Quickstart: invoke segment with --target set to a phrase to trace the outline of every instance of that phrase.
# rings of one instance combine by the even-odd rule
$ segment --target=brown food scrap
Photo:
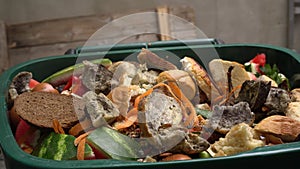
[[[84,120],[79,122],[71,128],[68,132],[69,134],[74,136],[76,137],[93,128],[92,122],[89,118],[85,118]]]
[[[176,82],[183,94],[190,100],[192,100],[195,96],[197,92],[197,88],[195,83],[191,76],[185,71],[181,70],[168,70],[170,71],[165,71],[159,74],[159,75],[157,79],[158,84],[160,82],[171,81]]]
[[[184,160],[188,160],[193,159],[187,155],[183,154],[173,154],[171,155],[166,157],[161,160],[162,161],[169,161]]]
[[[293,102],[289,103],[289,104],[284,113],[285,113],[286,116],[291,118],[300,122],[300,102]]]
[[[280,138],[285,142],[290,142],[295,141],[300,133],[300,122],[289,117],[285,116],[278,115],[274,115],[266,118],[256,125],[254,129],[262,133],[272,134]]]
[[[182,64],[183,68],[183,70],[187,71],[192,77],[196,80],[197,84],[201,90],[205,93],[208,99],[211,100],[212,89],[214,88],[214,89],[218,90],[218,89],[214,83],[214,82],[203,67],[198,64],[195,60],[189,57],[184,57],[184,58],[180,60]],[[218,91],[218,95],[222,94],[220,92],[222,91]]]
[[[107,97],[113,102],[118,109],[120,113],[123,117],[126,117],[128,110],[131,104],[130,103],[131,95],[130,88],[127,86],[119,86],[112,89]]]
[[[53,119],[53,128],[55,132],[55,133],[60,134],[65,134],[65,133],[62,127],[57,119]]]
[[[163,71],[168,70],[178,69],[177,68],[175,65],[168,61],[160,57],[154,53],[147,49],[143,48],[142,49],[140,53],[139,53],[137,57],[139,62],[142,64],[144,64],[146,63],[148,68],[153,68],[158,69]]]
[[[77,146],[78,146],[78,145],[83,139],[87,139],[86,138],[92,131],[91,129],[91,131],[84,133],[77,137],[74,141],[74,145]]]
[[[262,136],[264,136],[264,139],[267,145],[271,145],[282,144],[284,143],[281,138],[271,134],[266,134],[266,133]]]
[[[84,139],[81,139],[78,145],[77,150],[77,160],[84,160],[84,154],[85,148],[86,138],[82,138]]]
[[[300,102],[300,88],[296,88],[290,91],[291,99],[292,102]]]

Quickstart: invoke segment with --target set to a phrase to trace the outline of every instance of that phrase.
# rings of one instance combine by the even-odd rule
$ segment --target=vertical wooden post
[[[6,26],[4,22],[5,21],[0,21],[0,74],[4,71],[9,67],[9,59],[8,54],[7,41],[6,30]]]
[[[289,0],[288,3],[288,18],[289,16],[288,21],[288,40],[287,44],[288,48],[293,49],[294,45],[294,0]]]
[[[169,26],[168,11],[168,7],[157,7],[158,22],[160,33],[160,40],[164,41],[167,40],[171,40],[172,38],[171,39],[171,34]]]

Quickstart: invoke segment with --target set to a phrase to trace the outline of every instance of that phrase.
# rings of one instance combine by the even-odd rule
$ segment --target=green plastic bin
[[[28,71],[32,72],[35,79],[41,80],[61,69],[74,64],[77,59],[91,59],[105,56],[115,61],[131,56],[135,57],[142,48],[147,48],[160,55],[170,54],[181,58],[185,56],[193,57],[204,65],[208,63],[210,59],[220,56],[220,58],[228,60],[234,60],[242,63],[251,60],[257,53],[265,53],[267,56],[267,62],[271,64],[276,63],[283,74],[290,78],[295,74],[300,73],[300,55],[291,50],[280,47],[262,44],[211,44],[203,43],[200,39],[198,44],[196,40],[184,42],[172,41],[161,42],[141,43],[122,45],[117,45],[109,51],[102,50],[111,48],[109,46],[103,47],[92,47],[86,53],[81,47],[77,53],[58,56],[45,57],[19,64],[9,69],[2,74],[0,78],[0,143],[5,160],[7,169],[39,169],[43,168],[52,169],[61,169],[66,168],[70,169],[109,168],[144,168],[148,169],[169,168],[212,169],[229,168],[267,168],[275,166],[271,168],[282,168],[282,166],[290,168],[297,167],[300,155],[300,142],[297,142],[260,148],[247,152],[232,156],[213,158],[196,159],[185,161],[164,162],[154,163],[145,163],[129,161],[121,161],[109,159],[101,160],[77,161],[58,161],[39,158],[25,153],[20,149],[15,140],[9,122],[7,112],[6,97],[9,85],[13,77],[20,71]]]

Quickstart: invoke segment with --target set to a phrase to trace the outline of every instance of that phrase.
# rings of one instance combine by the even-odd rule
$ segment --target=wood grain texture
[[[82,41],[87,39],[98,29],[108,23],[111,22],[112,18],[108,16],[82,16],[80,17],[76,17],[59,19],[44,21],[35,22],[22,24],[10,25],[7,32],[8,34],[8,44],[10,48],[26,47],[31,46],[46,45],[58,43],[62,43],[78,41]]]
[[[78,42],[59,43],[47,45],[34,46],[9,49],[10,63],[11,66],[30,60],[49,56],[57,56],[62,55],[69,49],[74,49],[78,47],[84,46],[86,41],[76,41]],[[158,39],[157,35],[155,34],[148,34],[144,35],[140,35],[129,37],[118,43],[120,43],[144,42],[149,40],[150,41],[157,41]],[[109,38],[111,39],[106,39],[94,41],[89,44],[95,46],[100,45],[109,45],[113,43],[119,39]]]
[[[7,42],[6,27],[5,23],[2,21],[0,21],[0,74],[4,71],[6,70],[9,65],[9,59],[8,55]]]
[[[162,7],[158,7],[157,9],[158,23],[160,34],[160,40],[164,41],[167,40],[172,40],[173,38],[171,37],[171,33],[169,25],[169,11],[168,7],[164,6]]]
[[[28,60],[49,56],[62,55],[69,49],[73,49],[85,45],[91,46],[104,45],[108,45],[120,43],[147,42],[151,42],[161,40],[159,35],[160,29],[168,29],[171,36],[175,36],[178,39],[192,39],[196,38],[195,34],[195,30],[185,26],[186,21],[193,23],[195,22],[194,13],[190,7],[182,6],[184,7],[169,7],[164,9],[169,13],[185,20],[185,22],[181,22],[164,19],[164,25],[159,25],[157,13],[155,13],[156,9],[150,9],[146,11],[141,11],[118,13],[111,15],[95,15],[56,19],[19,24],[9,25],[6,27],[7,37],[7,46],[5,47],[9,57],[9,62],[3,63],[8,67],[10,67]],[[151,12],[141,17],[133,17],[129,20],[126,20],[126,16],[138,14],[142,12]],[[163,39],[167,41],[171,39]]]

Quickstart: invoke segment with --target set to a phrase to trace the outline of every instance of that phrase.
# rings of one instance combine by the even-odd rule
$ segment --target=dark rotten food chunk
[[[265,103],[265,105],[269,110],[270,112],[267,114],[272,114],[283,113],[288,106],[288,105],[291,101],[290,95],[289,94],[286,90],[278,88],[271,88],[271,89]]]
[[[92,91],[89,91],[83,95],[83,100],[85,101],[86,109],[92,121],[92,123],[94,127],[98,127],[105,124],[107,122],[109,123],[119,116],[119,111],[116,107],[104,94],[100,93],[98,95]]]
[[[32,78],[32,73],[28,72],[20,72],[13,78],[12,82],[9,87],[9,92],[8,103],[9,109],[12,106],[13,102],[14,99],[19,95],[25,92],[31,91],[30,90],[29,83]]]
[[[214,106],[213,111],[211,118],[209,118],[209,123],[211,127],[215,129],[219,132],[223,134],[226,134],[231,128],[231,127],[235,125],[243,122],[251,126],[253,122],[255,117],[254,113],[251,110],[248,103],[246,102],[240,102],[232,106],[220,106],[218,105]]]
[[[248,80],[244,82],[240,91],[237,99],[236,100],[237,103],[243,101],[248,103],[252,111],[262,110],[261,109],[261,108],[264,104],[266,100],[270,90],[271,86],[271,82]]]
[[[109,93],[111,86],[111,82],[113,75],[113,73],[109,71],[106,67],[102,65],[98,65],[88,61],[83,61],[84,67],[84,71],[82,75],[82,81],[85,86],[89,89],[93,91],[98,94],[102,92],[102,93],[107,94]]]

